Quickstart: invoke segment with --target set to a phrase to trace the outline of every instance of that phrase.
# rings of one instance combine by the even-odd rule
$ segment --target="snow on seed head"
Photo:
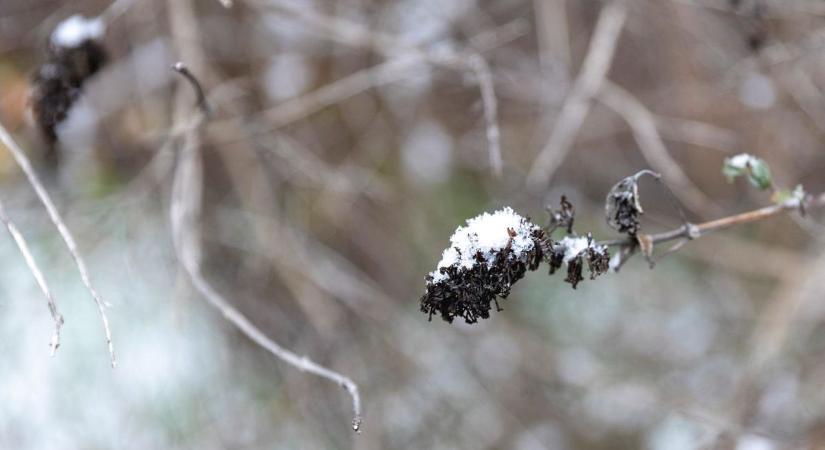
[[[752,155],[745,153],[741,153],[732,157],[728,159],[728,164],[738,169],[745,169],[751,164],[758,160]]]
[[[98,40],[102,38],[105,30],[105,26],[102,18],[94,18],[88,19],[80,15],[73,15],[60,23],[55,29],[51,35],[51,40],[54,45],[60,47],[77,47],[87,40]]]
[[[517,214],[510,208],[504,208],[493,213],[485,213],[469,220],[452,235],[450,245],[444,252],[437,268],[427,276],[426,290],[420,301],[420,309],[431,318],[436,313],[449,323],[456,317],[462,317],[468,323],[474,323],[480,319],[488,318],[492,303],[500,310],[498,299],[507,297],[513,284],[522,279],[527,271],[536,270],[542,260],[545,237],[543,230],[525,218]]]
[[[439,269],[452,266],[469,269],[479,262],[485,262],[489,268],[501,251],[508,247],[512,251],[510,258],[519,258],[524,252],[532,249],[535,244],[531,233],[541,229],[538,226],[516,213],[509,206],[491,214],[487,212],[468,220],[465,226],[459,226],[450,239],[451,244],[444,252],[436,270],[431,273],[433,284],[443,280],[447,277]]]

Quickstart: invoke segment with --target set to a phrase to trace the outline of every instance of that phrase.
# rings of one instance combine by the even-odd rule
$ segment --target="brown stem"
[[[726,229],[738,225],[762,220],[790,211],[805,209],[812,209],[825,206],[825,192],[816,197],[801,204],[789,202],[769,206],[739,214],[721,218],[698,224],[687,224],[675,229],[660,233],[649,235],[650,240],[654,244],[680,239],[695,239],[715,231]],[[612,246],[634,246],[638,244],[636,238],[630,236],[626,238],[598,242],[599,245]]]

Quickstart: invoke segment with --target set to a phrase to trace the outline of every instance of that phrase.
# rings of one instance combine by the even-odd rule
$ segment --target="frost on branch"
[[[88,19],[78,15],[74,15],[60,23],[51,34],[46,53],[46,60],[36,71],[33,77],[31,100],[34,116],[40,129],[51,144],[57,141],[56,126],[65,119],[72,105],[81,94],[83,84],[105,64],[107,56],[101,42],[105,29],[103,21],[98,18]]]
[[[465,226],[459,227],[451,237],[451,246],[444,251],[436,270],[427,275],[426,291],[421,300],[421,310],[431,316],[438,312],[445,321],[450,322],[456,317],[463,317],[467,323],[475,323],[480,318],[488,318],[492,301],[499,309],[497,297],[507,298],[512,285],[523,277],[527,270],[535,270],[542,261],[544,232],[537,226],[508,207],[492,213],[486,213],[468,220]]]

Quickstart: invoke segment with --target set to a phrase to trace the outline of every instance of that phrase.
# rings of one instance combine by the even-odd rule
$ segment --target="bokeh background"
[[[545,208],[565,193],[577,207],[577,230],[604,239],[615,237],[603,220],[604,195],[617,180],[648,167],[664,173],[694,223],[770,204],[769,195],[721,176],[723,158],[746,151],[766,159],[778,185],[825,191],[825,9],[821,2],[798,0],[628,0],[604,85],[628,94],[616,109],[597,91],[565,158],[546,184],[527,184],[529,171],[556,127],[565,101],[572,92],[605,2],[593,0],[236,0],[228,10],[215,0],[54,1],[2,0],[0,4],[0,119],[31,156],[75,236],[108,309],[119,365],[111,370],[97,311],[48,217],[6,150],[0,147],[0,198],[30,243],[66,319],[60,350],[50,359],[48,343],[53,327],[43,298],[10,236],[0,241],[0,447],[20,449],[244,449],[590,449],[821,448],[825,443],[825,307],[825,244],[821,215],[785,216],[705,237],[660,261],[652,271],[641,258],[574,291],[558,276],[530,273],[490,319],[472,326],[431,321],[417,309],[426,274],[434,268],[454,228],[471,216],[507,205],[545,224]],[[350,398],[338,385],[294,369],[253,344],[204,301],[178,267],[168,215],[176,147],[168,144],[194,101],[192,90],[168,68],[176,60],[184,60],[204,84],[214,112],[203,139],[206,164],[203,230],[207,278],[275,341],[353,378],[365,400],[363,432],[352,433]],[[28,116],[27,91],[52,29],[70,14],[98,15],[111,7],[105,42],[111,62],[90,81],[60,131],[59,164],[47,164],[45,146]],[[479,57],[490,68],[501,134],[503,174],[492,171],[479,75],[467,61]],[[642,184],[645,232],[662,231],[680,224],[661,186],[645,180]],[[666,145],[658,146],[631,126],[641,116]],[[340,33],[350,26],[369,33],[366,40]]]

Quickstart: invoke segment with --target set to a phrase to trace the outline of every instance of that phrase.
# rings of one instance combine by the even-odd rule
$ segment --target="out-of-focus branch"
[[[297,19],[327,37],[348,46],[372,49],[387,58],[417,57],[428,63],[473,74],[479,87],[483,106],[490,164],[494,175],[500,176],[503,170],[500,143],[500,135],[497,116],[497,104],[493,79],[487,62],[477,52],[465,49],[440,49],[436,51],[407,43],[391,35],[369,29],[357,23],[344,19],[319,13],[310,8],[298,6],[291,3],[278,0],[247,0],[250,4],[262,9],[275,11]]]
[[[705,122],[681,118],[654,115],[657,129],[665,140],[681,142],[726,153],[730,153],[739,146],[739,136],[733,131]]]
[[[77,248],[76,242],[46,190],[41,183],[25,153],[2,124],[0,124],[0,139],[11,153],[13,157],[24,173],[29,183],[35,191],[39,199],[46,209],[51,220],[58,231],[74,261],[83,283],[96,303],[104,329],[112,367],[116,367],[116,359],[108,319],[105,312],[106,305],[93,286],[86,265]]]
[[[527,180],[528,187],[537,190],[544,189],[550,181],[554,173],[562,163],[570,151],[576,136],[591,108],[591,101],[601,88],[611,64],[620,34],[626,20],[627,10],[623,0],[613,0],[602,9],[595,27],[588,51],[579,74],[575,81],[571,91],[565,100],[559,117],[548,141],[532,164]]]
[[[50,341],[51,353],[53,357],[60,344],[60,334],[61,328],[64,322],[63,316],[59,313],[54,299],[42,273],[29,249],[27,242],[8,215],[2,203],[0,201],[0,219],[3,223],[11,235],[24,259],[29,269],[46,299],[48,307],[54,323],[55,328],[54,333]]]
[[[420,64],[427,62],[427,56],[423,52],[409,55],[404,54],[381,63],[358,71],[298,97],[285,102],[261,112],[266,118],[269,128],[279,128],[308,116],[314,113],[367,90],[396,82],[410,75],[410,70]],[[522,20],[514,20],[500,27],[480,33],[470,38],[475,44],[478,52],[484,52],[523,35],[525,26]],[[486,87],[494,86],[485,60],[479,57],[475,62],[486,79]],[[212,121],[210,128],[223,130],[235,126],[225,121]],[[488,117],[488,121],[495,125],[488,128],[488,138],[492,133],[493,141],[498,133],[497,119]],[[495,91],[484,87],[483,91],[488,103],[496,104]],[[238,122],[246,122],[247,118],[229,119]],[[485,110],[493,111],[496,107]]]
[[[172,200],[170,207],[170,217],[174,246],[180,263],[196,290],[231,323],[254,342],[278,358],[302,371],[314,374],[332,381],[347,390],[352,398],[354,418],[351,425],[356,432],[361,430],[361,401],[358,386],[350,378],[316,363],[305,356],[300,356],[283,347],[267,336],[239,311],[209,283],[202,272],[201,265],[203,254],[200,221],[203,192],[203,164],[201,154],[201,138],[202,126],[207,118],[208,107],[202,103],[202,108],[197,114],[197,121],[200,126],[194,127],[184,135],[173,183]],[[198,89],[200,84],[181,62],[173,67],[179,74],[189,73],[184,77]]]
[[[688,208],[695,212],[700,213],[716,208],[714,202],[701,191],[689,178],[669,153],[657,129],[655,117],[638,99],[629,92],[606,79],[596,97],[623,118],[631,128],[633,134],[644,157],[652,167],[663,175],[666,181],[674,186],[674,193]]]

